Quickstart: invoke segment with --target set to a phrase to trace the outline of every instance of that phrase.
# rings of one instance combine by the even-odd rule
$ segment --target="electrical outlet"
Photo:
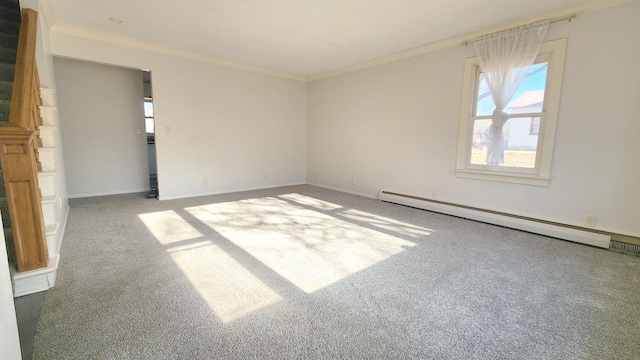
[[[596,216],[594,215],[587,215],[585,225],[588,227],[594,228],[596,225]]]
[[[355,178],[352,178],[352,182],[351,180],[352,185],[356,185],[356,183]]]
[[[136,129],[135,133],[136,131],[136,135],[140,135],[141,134],[141,130],[140,129]]]
[[[432,192],[432,198],[433,200],[437,200],[438,199],[438,195],[437,192],[433,191],[435,192]]]
[[[208,183],[208,177],[203,177],[202,181],[203,185],[207,185]]]
[[[268,177],[266,173],[264,174],[263,175],[263,180],[267,180]]]
[[[318,179],[318,175],[316,171],[314,174],[314,178],[317,179]]]

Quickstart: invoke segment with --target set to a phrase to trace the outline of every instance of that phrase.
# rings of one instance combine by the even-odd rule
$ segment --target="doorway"
[[[157,167],[155,141],[155,132],[154,113],[151,80],[151,71],[142,71],[144,95],[144,105],[145,127],[147,142],[149,177],[150,190],[146,198],[158,198],[159,193],[157,173]]]

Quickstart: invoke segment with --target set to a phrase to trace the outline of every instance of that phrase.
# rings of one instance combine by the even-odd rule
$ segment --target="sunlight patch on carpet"
[[[279,301],[281,297],[219,247],[206,240],[201,243],[171,248],[168,251],[174,261],[220,320],[224,323],[228,323],[271,305]]]
[[[157,212],[147,213],[138,215],[139,218],[160,244],[166,245],[187,240],[203,237],[203,235],[179,215],[175,212],[171,210]]]
[[[189,213],[235,244],[305,292],[312,293],[376,264],[416,244],[385,233],[369,229],[363,226],[295,205],[283,200],[271,197],[267,197],[185,208]]]
[[[401,234],[417,238],[429,235],[433,232],[433,230],[399,221],[389,218],[380,216],[357,210],[352,209],[339,213],[343,216],[350,219],[365,222],[369,225]]]
[[[328,211],[333,210],[340,209],[343,207],[340,205],[334,204],[326,201],[303,195],[295,193],[290,193],[292,194],[288,194],[280,195],[279,197],[296,202],[300,204],[310,206],[322,210]]]

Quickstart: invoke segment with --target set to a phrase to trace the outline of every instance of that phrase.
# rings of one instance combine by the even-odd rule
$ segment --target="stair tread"
[[[20,24],[19,22],[9,21],[2,19],[0,19],[0,32],[4,33],[9,34],[19,35],[20,29]]]
[[[15,64],[0,63],[0,80],[9,81],[13,81],[15,69]]]
[[[45,230],[47,235],[52,235],[56,233],[60,223],[56,222],[52,224],[45,224]]]
[[[9,100],[11,97],[12,90],[13,86],[13,82],[12,81],[8,81],[2,80],[4,81],[0,81],[0,99],[4,99]]]
[[[44,203],[50,203],[55,202],[58,196],[56,195],[51,195],[49,196],[44,196],[41,198],[41,202]]]
[[[18,44],[19,36],[15,34],[4,33],[0,33],[0,44],[2,47],[12,49],[17,48]]]
[[[8,8],[12,8],[19,9],[19,0],[0,0],[0,6],[3,6]]]
[[[16,60],[17,52],[16,48],[6,47],[4,46],[7,44],[2,43],[2,47],[0,47],[0,62],[3,63],[11,64],[15,64]]]
[[[10,6],[10,4],[6,4],[6,2],[2,2],[1,4],[0,2],[0,18],[6,20],[19,22],[21,19],[21,14],[19,9],[20,8],[2,6],[4,5],[8,5]]]
[[[8,204],[6,196],[2,196],[4,197],[0,197],[0,208],[1,216],[4,228],[5,227],[11,227],[11,223],[9,211]]]
[[[10,100],[8,100],[0,99],[0,123],[8,122],[9,121],[10,107]],[[6,124],[2,124],[2,126],[6,126]]]
[[[54,152],[56,149],[56,147],[43,147],[45,146],[38,148],[38,151],[50,152]]]

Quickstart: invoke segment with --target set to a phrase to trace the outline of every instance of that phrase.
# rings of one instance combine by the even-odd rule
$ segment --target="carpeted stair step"
[[[0,99],[0,126],[5,126],[7,125],[9,120],[10,104],[10,100],[8,100]]]
[[[12,92],[12,90],[13,82],[11,81],[0,81],[0,100],[10,100]]]
[[[0,6],[2,6],[8,8],[13,8],[18,9],[20,8],[19,4],[19,0],[0,0]]]
[[[15,70],[15,65],[13,64],[0,63],[0,81],[13,81],[14,74]]]
[[[14,276],[17,272],[17,258],[15,250],[13,239],[13,233],[11,228],[4,227],[3,231],[4,229],[5,242],[8,259],[8,263],[10,272],[10,276],[12,284],[12,294],[15,289],[15,285],[13,280]]]
[[[17,44],[16,46],[12,48],[0,47],[0,63],[15,64],[16,60],[17,49]],[[7,36],[7,34],[0,34],[0,36]],[[4,42],[2,45],[4,46]]]
[[[0,46],[4,48],[15,49],[17,49],[19,36],[17,35],[4,33],[0,33]]]
[[[6,4],[6,1],[5,3],[0,5],[4,5],[5,6],[0,6],[0,19],[3,19],[8,21],[19,22],[21,21],[21,15],[20,10],[19,8],[11,7],[5,7],[7,6],[11,6],[10,4]]]
[[[11,21],[2,19],[0,19],[0,32],[3,33],[15,35],[19,35],[20,27],[20,22]]]
[[[9,101],[11,100],[12,92],[12,87],[13,83],[11,82],[4,81],[0,81],[0,100],[5,100]],[[6,119],[0,116],[0,121],[5,120],[7,120]]]
[[[8,204],[6,197],[0,197],[0,210],[2,217],[2,221],[5,228],[10,227],[11,224],[10,221],[9,213]]]
[[[16,262],[16,258],[13,243],[13,232],[11,228],[4,227],[3,231],[4,231],[5,240],[7,247],[7,254],[9,258],[9,262],[11,263],[11,262],[15,263]]]
[[[13,238],[13,233],[11,228],[4,227],[4,231],[5,241],[8,259],[11,274],[11,278],[13,281],[13,276],[17,271],[17,258],[14,245]]]

